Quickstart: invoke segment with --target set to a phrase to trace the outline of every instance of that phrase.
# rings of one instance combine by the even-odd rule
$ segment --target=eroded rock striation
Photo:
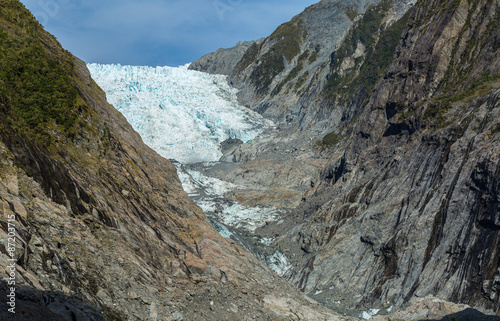
[[[394,61],[377,84],[346,146],[335,151],[332,160],[321,172],[322,183],[309,193],[308,199],[296,213],[296,220],[306,221],[288,232],[296,236],[292,249],[302,248],[302,261],[290,275],[291,279],[307,292],[317,289],[328,289],[335,293],[360,295],[353,304],[391,303],[398,305],[415,296],[436,295],[443,299],[499,309],[497,284],[499,276],[497,236],[498,204],[498,178],[499,152],[498,147],[499,93],[498,26],[498,2],[483,2],[446,4],[422,0],[414,8],[394,56]]]
[[[300,141],[308,148],[328,160],[312,181],[299,206],[283,221],[269,224],[258,232],[264,236],[277,238],[273,245],[285,252],[294,263],[285,276],[304,291],[329,306],[358,308],[402,306],[413,298],[434,295],[442,299],[500,311],[499,221],[500,119],[500,50],[499,0],[443,1],[421,0],[415,4],[399,2],[358,3],[348,7],[328,1],[320,2],[278,29],[260,44],[249,48],[228,78],[241,90],[240,100],[261,113],[278,121],[288,139],[276,140],[279,148],[286,149]],[[242,162],[241,168],[260,159],[253,142],[240,146],[224,159]],[[339,27],[336,40],[325,31]],[[346,28],[331,25],[330,21],[344,21]]]

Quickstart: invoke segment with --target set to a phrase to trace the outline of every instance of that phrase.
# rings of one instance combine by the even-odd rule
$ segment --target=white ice
[[[265,119],[260,115],[238,104],[237,99],[237,90],[229,86],[225,76],[210,74],[188,70],[188,65],[177,67],[159,67],[89,64],[88,68],[93,78],[106,93],[107,99],[117,110],[121,112],[146,143],[165,158],[177,160],[178,175],[186,192],[190,195],[212,220],[218,231],[227,238],[234,234],[228,228],[242,228],[252,231],[270,221],[278,219],[281,213],[274,208],[265,206],[245,207],[235,202],[223,199],[223,194],[242,187],[210,177],[191,169],[185,164],[218,161],[222,155],[219,144],[228,138],[237,138],[245,142],[251,141],[267,128],[273,126],[272,122]],[[275,271],[284,273],[288,264],[285,255],[276,252],[273,258]]]
[[[363,311],[360,316],[361,319],[367,320],[371,318],[371,317],[376,315],[380,310],[381,309],[371,309],[367,311]]]
[[[260,115],[238,104],[237,99],[237,90],[229,86],[225,76],[215,75],[189,70],[188,65],[177,67],[159,67],[88,64],[91,75],[100,87],[106,92],[108,101],[120,111],[148,145],[166,158],[175,159],[182,163],[191,163],[207,161],[217,161],[221,156],[220,143],[228,138],[237,138],[245,142],[253,140],[264,128],[273,125],[270,121],[266,120]]]
[[[209,177],[197,171],[186,168],[182,164],[174,163],[177,168],[177,172],[184,189],[188,194],[189,196],[196,197],[200,196],[199,192],[202,191],[206,195],[212,197],[219,196],[219,197],[230,191],[244,187],[220,180],[216,178]]]
[[[291,265],[289,262],[287,257],[283,253],[279,251],[275,251],[273,255],[269,258],[268,264],[270,268],[274,270],[278,275],[282,276],[290,269]]]

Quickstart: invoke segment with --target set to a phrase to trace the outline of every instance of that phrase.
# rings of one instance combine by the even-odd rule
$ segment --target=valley
[[[64,50],[17,0],[3,0],[0,17],[0,89],[0,201],[2,205],[0,262],[3,267],[13,258],[16,262],[14,271],[1,270],[0,292],[8,294],[7,280],[10,272],[16,274],[19,321],[31,318],[38,309],[43,320],[408,320],[497,320],[500,309],[500,39],[500,4],[499,0],[442,1],[428,0],[320,1],[280,26],[270,36],[213,52],[186,66],[158,67],[87,64]],[[15,248],[9,245],[9,218],[15,218]],[[0,318],[9,318],[7,305],[2,303]]]

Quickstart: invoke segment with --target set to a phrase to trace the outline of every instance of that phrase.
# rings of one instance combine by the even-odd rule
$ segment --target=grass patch
[[[303,27],[303,23],[302,19],[295,18],[290,21],[279,26],[271,36],[269,37],[270,41],[277,41],[273,46],[272,50],[276,51],[278,54],[283,55],[289,62],[296,56],[300,53],[300,46],[303,40],[305,33]]]
[[[308,63],[311,64],[315,62],[316,60],[317,62],[318,56],[318,52],[316,51],[314,51],[310,56],[308,60]]]
[[[452,107],[455,104],[465,105],[470,103],[475,98],[487,95],[490,91],[498,86],[498,81],[500,81],[500,76],[491,76],[487,71],[470,84],[467,90],[458,93],[443,95],[431,101],[426,108],[424,112],[424,120],[428,121],[441,128],[451,123],[446,119],[445,115]]]
[[[262,94],[267,93],[272,82],[275,77],[285,70],[285,64],[284,57],[271,50],[265,54],[262,58],[262,62],[255,68],[251,75],[251,81],[255,84],[257,93]]]
[[[255,85],[257,93],[262,94],[269,92],[273,79],[278,75],[285,70],[285,65],[286,61],[291,62],[300,52],[300,46],[305,36],[305,32],[303,26],[303,20],[296,18],[288,22],[279,26],[271,36],[263,43],[258,47],[251,46],[237,66],[236,70],[243,70],[251,64],[258,56],[265,44],[271,42],[272,44],[269,50],[261,56],[258,66],[253,71],[250,77],[250,81]],[[281,90],[281,87],[272,91],[274,92]]]
[[[437,125],[438,128],[446,127],[447,121],[445,114],[451,109],[451,105],[449,102],[437,101],[439,102],[432,103],[427,106],[424,112],[423,119],[431,122]]]
[[[235,72],[240,73],[244,70],[254,62],[259,52],[259,47],[260,46],[255,43],[253,43],[245,52],[242,58],[237,64],[235,67]]]

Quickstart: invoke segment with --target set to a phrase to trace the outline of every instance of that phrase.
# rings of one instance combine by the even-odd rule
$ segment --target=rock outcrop
[[[208,73],[224,75],[229,75],[248,49],[253,45],[258,45],[262,39],[254,41],[239,42],[234,47],[226,49],[225,48],[221,48],[214,52],[207,54],[201,58],[190,64],[189,69],[207,72]]]
[[[220,72],[229,76],[230,83],[240,90],[239,97],[241,103],[276,121],[307,128],[317,122],[329,118],[332,109],[325,108],[327,103],[321,93],[331,69],[335,53],[353,25],[362,24],[364,34],[355,46],[356,52],[351,58],[353,62],[352,67],[347,60],[343,63],[343,70],[359,68],[360,62],[366,58],[375,37],[388,26],[400,17],[410,8],[414,1],[403,0],[393,1],[366,0],[344,1],[324,0],[309,7],[290,21],[279,26],[273,34],[251,45],[231,71],[226,70],[227,62],[219,67],[215,65],[227,56],[226,52],[215,52],[193,63],[189,68],[209,72]],[[236,49],[228,49],[230,53]],[[213,64],[207,64],[209,59]],[[355,59],[359,60],[354,64]]]
[[[466,305],[460,304],[455,304],[438,299],[432,296],[426,296],[428,297],[414,299],[404,310],[392,313],[388,315],[381,315],[370,318],[371,321],[409,320],[422,320],[435,321],[439,320],[444,321],[448,320],[475,321],[495,321],[500,319],[500,317],[490,313],[486,313],[475,310]]]
[[[499,221],[500,107],[500,7],[498,0],[446,1],[421,0],[407,11],[411,3],[385,1],[353,4],[349,12],[333,2],[323,1],[278,28],[275,33],[260,44],[249,48],[228,78],[241,90],[241,101],[259,112],[280,122],[284,139],[274,146],[285,150],[297,142],[313,141],[299,147],[319,151],[330,159],[311,182],[312,188],[305,194],[301,205],[279,223],[271,223],[257,232],[266,237],[277,237],[276,246],[295,262],[285,277],[316,299],[334,308],[400,307],[413,298],[434,295],[442,299],[500,311]],[[259,159],[259,145],[257,141],[240,146],[224,159],[242,162],[242,168]],[[345,26],[335,39],[323,31],[336,28],[324,21],[343,21]],[[359,15],[348,21],[354,9]]]
[[[57,41],[42,28],[19,1],[7,0],[1,2],[0,21],[0,199],[1,218],[0,275],[6,282],[15,281],[17,316],[29,318],[36,309],[39,319],[62,320],[251,320],[279,319],[346,320],[309,299],[276,275],[240,246],[220,236],[210,225],[203,213],[183,190],[173,165],[146,146],[120,113],[107,103],[105,95],[91,78],[85,64],[63,49]],[[2,283],[0,287],[3,299],[7,297],[11,288]],[[2,318],[11,318],[10,312],[1,310]]]
[[[499,196],[499,149],[500,66],[498,41],[500,34],[498,23],[499,1],[456,2],[450,3],[420,1],[412,11],[390,66],[378,81],[349,138],[332,150],[332,159],[320,173],[321,183],[308,193],[305,201],[290,218],[290,229],[281,239],[280,246],[290,249],[298,260],[287,277],[306,292],[324,291],[318,300],[346,297],[351,298],[350,305],[356,307],[390,304],[398,306],[412,298],[433,294],[443,299],[485,307],[500,311],[498,285],[500,279],[498,242]]]

